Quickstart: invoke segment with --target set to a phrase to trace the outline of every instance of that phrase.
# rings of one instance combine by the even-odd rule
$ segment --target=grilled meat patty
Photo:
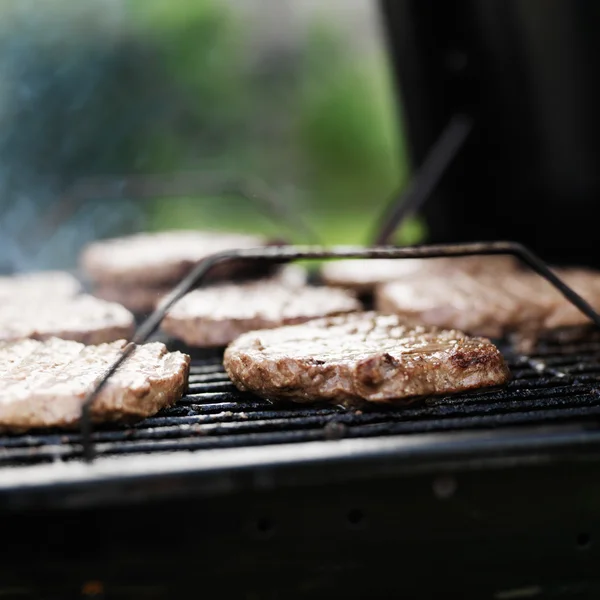
[[[212,254],[228,250],[258,247],[266,245],[267,241],[258,236],[230,233],[187,231],[164,231],[156,233],[142,233],[120,238],[115,238],[91,243],[83,252],[80,260],[82,268],[94,283],[113,286],[139,284],[154,288],[171,286],[185,276],[201,260]],[[218,265],[211,273],[211,277],[216,280],[247,272],[250,264],[246,261]],[[258,263],[252,263],[253,267],[264,270],[265,266]]]
[[[535,273],[524,271],[498,273],[494,276],[483,274],[454,273],[450,278],[433,275],[381,285],[376,292],[376,308],[382,312],[397,314],[436,326],[456,328],[475,334],[499,338],[516,333],[521,340],[533,343],[544,330],[559,328],[580,328],[588,326],[589,320],[550,284]],[[555,269],[556,273],[593,305],[600,309],[600,273],[583,269]]]
[[[134,330],[134,317],[130,312],[119,304],[107,302],[87,295],[79,295],[70,298],[50,297],[21,298],[16,301],[4,302],[0,299],[0,340],[17,340],[29,338],[40,340],[55,337],[82,342],[86,344],[96,344],[131,337]]]
[[[364,402],[404,404],[415,398],[437,394],[447,394],[481,387],[502,385],[510,379],[509,371],[499,350],[487,339],[470,337],[462,332],[412,324],[397,316],[365,312],[315,320],[303,324],[246,333],[234,341],[225,351],[224,366],[231,379],[240,390],[252,392],[269,399],[287,399],[297,402],[327,401],[339,404],[353,405]]]
[[[172,290],[174,286],[161,286],[157,287],[132,285],[128,286],[122,286],[107,284],[101,284],[93,289],[93,293],[96,297],[107,301],[119,303],[137,315],[142,315],[147,314],[153,311],[158,303],[163,298]]]
[[[416,259],[364,259],[332,261],[322,266],[321,275],[324,282],[330,285],[356,290],[360,293],[372,293],[375,287],[382,283],[406,279],[421,275],[436,275],[449,276],[456,272],[461,273],[494,273],[514,270],[518,268],[518,263],[515,258],[504,256],[468,256],[464,257]]]
[[[0,277],[0,303],[25,298],[38,298],[45,299],[51,297],[73,297],[81,291],[81,285],[79,281],[67,272],[59,271],[41,271]]]
[[[105,300],[119,303],[135,313],[140,314],[146,314],[152,312],[158,304],[176,285],[169,286],[153,287],[146,285],[122,285],[102,284],[94,289],[94,295]],[[271,277],[263,279],[262,281],[276,281],[288,286],[296,286],[304,284],[307,278],[306,269],[296,265],[285,265],[276,270]]]
[[[361,305],[352,292],[334,288],[292,285],[275,281],[260,280],[254,282],[235,284],[222,284],[196,290],[187,295],[174,305],[163,321],[161,330],[191,346],[202,347],[225,346],[241,334],[251,330],[272,328],[285,324],[301,323],[314,318],[361,310]]]
[[[118,356],[127,342],[123,340],[95,346],[85,346],[80,343],[53,338],[45,341],[28,340],[0,343],[0,429],[16,431],[46,427],[72,427],[79,422],[82,403],[110,365]],[[185,392],[190,361],[189,356],[176,352],[168,352],[164,344],[156,342],[138,346],[134,352],[108,381],[91,406],[91,417],[96,421],[132,420],[153,415],[161,409],[175,403]]]

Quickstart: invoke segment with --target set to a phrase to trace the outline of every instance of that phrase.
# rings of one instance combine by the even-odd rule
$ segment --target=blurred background
[[[307,241],[305,233],[294,226],[294,215],[300,215],[325,243],[364,243],[389,197],[403,187],[409,172],[402,140],[401,117],[393,90],[376,3],[366,0],[168,0],[46,0],[17,0],[1,2],[0,39],[0,271],[74,266],[79,249],[89,240],[143,230],[174,228],[214,228],[284,234],[298,242]],[[269,217],[266,209],[237,193],[241,190],[286,205],[287,219]],[[423,226],[413,220],[399,233],[399,241],[410,244],[423,238]]]

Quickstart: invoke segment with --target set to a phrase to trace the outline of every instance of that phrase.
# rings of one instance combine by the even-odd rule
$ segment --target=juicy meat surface
[[[42,271],[22,274],[0,277],[0,302],[23,298],[28,298],[69,297],[74,296],[80,292],[82,288],[80,282],[69,273],[61,271]]]
[[[141,284],[137,285],[119,285],[104,283],[96,287],[93,292],[95,296],[108,301],[119,303],[135,313],[144,314],[152,312],[158,304],[176,285],[153,287]],[[278,281],[285,285],[296,286],[304,284],[307,278],[306,269],[296,265],[284,265],[265,281]]]
[[[45,341],[28,340],[0,343],[0,429],[19,431],[35,428],[60,426],[71,427],[79,422],[82,403],[126,344],[125,340],[94,346],[85,346],[80,343],[53,338]],[[176,352],[168,352],[164,344],[156,342],[138,346],[132,355],[116,372],[101,391],[92,405],[91,414],[95,421],[131,420],[151,416],[163,408],[174,404],[185,392],[190,361],[189,356]]]
[[[515,332],[533,340],[544,330],[559,327],[577,327],[587,325],[590,321],[550,284],[535,273],[525,271],[504,272],[493,276],[478,274],[456,273],[449,277],[435,276],[421,277],[381,285],[376,291],[376,308],[382,312],[397,314],[436,326],[456,328],[475,334],[499,338]],[[582,269],[555,269],[556,273],[594,306],[600,309],[600,273]]]
[[[511,271],[518,268],[518,263],[514,258],[505,256],[470,256],[466,257],[418,259],[364,259],[332,261],[323,265],[321,272],[322,279],[327,284],[356,290],[362,293],[371,293],[378,284],[410,278],[421,275],[434,274],[448,275],[455,272],[476,273]]]
[[[365,402],[403,404],[418,397],[458,392],[480,387],[502,385],[510,379],[509,371],[499,350],[487,339],[470,337],[462,332],[412,324],[397,316],[366,312],[316,320],[303,324],[247,333],[241,336],[227,348],[224,357],[225,369],[236,386],[243,391],[250,391],[270,399],[288,399],[298,402],[325,401],[350,405]]]
[[[352,292],[335,288],[315,287],[263,280],[249,283],[217,285],[193,291],[173,306],[163,321],[162,330],[169,335],[182,340],[190,346],[205,347],[224,346],[243,333],[251,330],[272,328],[285,324],[301,323],[319,317],[361,310],[361,305]]]
[[[17,340],[29,338],[40,340],[55,337],[82,342],[86,344],[96,344],[131,337],[134,330],[134,317],[130,312],[119,304],[107,302],[87,295],[79,295],[71,298],[62,298],[56,297],[13,300],[6,302],[0,301],[0,340]]]
[[[259,247],[266,245],[266,240],[258,236],[230,233],[190,231],[164,231],[156,233],[143,233],[95,242],[87,246],[80,258],[82,268],[92,281],[112,284],[142,284],[158,287],[170,285],[184,277],[201,260],[212,254],[223,251]],[[212,274],[215,277],[225,277],[237,272],[243,267],[239,264],[229,263],[216,267]],[[248,263],[244,263],[243,268],[248,269]]]

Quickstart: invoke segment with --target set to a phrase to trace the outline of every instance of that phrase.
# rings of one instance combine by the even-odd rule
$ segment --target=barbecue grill
[[[79,432],[44,432],[0,437],[0,525],[7,549],[0,567],[0,591],[6,598],[123,598],[240,597],[249,599],[323,597],[445,597],[459,591],[461,598],[597,597],[600,587],[597,570],[600,517],[597,477],[600,455],[600,337],[593,331],[587,339],[569,343],[542,342],[529,354],[520,353],[506,343],[502,347],[514,377],[507,387],[433,399],[404,409],[375,407],[351,412],[331,406],[297,406],[274,404],[235,390],[222,369],[220,352],[194,352],[187,395],[175,406],[137,424],[101,426]],[[420,24],[436,12],[431,6],[412,21],[410,10],[399,29],[394,12],[388,20],[395,41],[428,37]],[[418,164],[424,136],[412,135],[412,145]],[[442,14],[454,7],[468,12],[463,2],[448,2]],[[471,113],[469,102],[450,108]],[[442,197],[456,188],[441,183]],[[152,319],[142,333],[149,334],[158,321]],[[419,119],[410,109],[409,119],[418,129]],[[93,461],[85,461],[85,449],[93,449]],[[399,0],[395,5],[407,8],[416,4]],[[423,66],[425,75],[438,73],[432,67]]]
[[[411,596],[441,594],[460,586],[466,596],[508,598],[552,592],[596,589],[592,569],[596,531],[595,488],[591,477],[600,448],[600,432],[595,426],[600,409],[600,337],[594,330],[588,339],[568,344],[542,343],[528,356],[503,347],[514,377],[507,387],[432,399],[404,409],[373,407],[350,411],[331,406],[298,406],[275,404],[235,390],[222,369],[220,352],[187,350],[194,355],[187,394],[176,406],[137,424],[102,426],[92,432],[84,418],[82,434],[50,432],[0,438],[0,499],[4,531],[11,542],[11,552],[1,567],[4,590],[19,597],[182,597],[201,585],[222,595],[265,598],[337,595],[386,597],[391,588]],[[532,255],[514,243],[397,249],[332,249],[279,247],[221,253],[202,262],[162,305],[162,311],[222,260],[282,260],[328,256],[406,257],[515,252],[550,279],[567,295],[572,294]],[[160,310],[142,325],[135,337],[143,342],[160,320]],[[430,568],[448,575],[434,580],[427,576]],[[458,575],[468,568],[469,586]],[[588,310],[575,294],[570,300]],[[561,570],[546,568],[560,560]]]
[[[441,399],[406,410],[376,410],[355,414],[329,407],[299,409],[272,405],[235,391],[224,375],[217,355],[193,361],[188,394],[177,406],[133,427],[106,427],[94,434],[98,456],[94,465],[81,465],[78,434],[41,434],[2,438],[1,527],[10,546],[2,566],[2,587],[22,590],[25,597],[73,597],[97,583],[108,597],[183,597],[198,586],[227,596],[262,597],[338,594],[347,585],[350,597],[385,597],[390,588],[423,597],[458,587],[474,597],[510,597],[510,590],[579,590],[584,576],[594,573],[597,497],[593,476],[600,444],[599,432],[583,422],[599,415],[600,342],[540,348],[534,356],[509,355],[514,378],[508,388]],[[427,571],[443,574],[432,582]],[[228,578],[232,571],[241,575],[236,582]],[[32,585],[32,572],[42,584]],[[468,589],[458,573],[468,576]]]
[[[193,359],[190,372],[188,393],[173,407],[134,425],[104,426],[93,434],[96,459],[128,455],[143,455],[186,450],[228,449],[346,439],[446,432],[469,432],[523,425],[550,425],[566,421],[577,421],[584,417],[597,417],[600,413],[600,339],[561,344],[542,344],[531,354],[521,354],[506,346],[502,349],[509,362],[513,378],[506,388],[484,390],[429,399],[422,405],[399,409],[383,407],[348,410],[330,405],[301,407],[270,402],[236,390],[222,367],[222,353],[215,351]],[[79,433],[49,433],[1,437],[0,465],[16,467],[71,461],[82,458],[82,439]],[[30,490],[14,486],[29,477],[12,470],[9,485],[1,490],[13,489],[12,500],[21,495],[28,497]],[[197,351],[171,342],[170,346],[194,355]],[[68,504],[67,497],[61,492],[51,503]],[[416,449],[409,438],[402,443],[413,454]],[[62,474],[68,475],[69,467],[61,464]],[[474,435],[473,440],[485,439]]]

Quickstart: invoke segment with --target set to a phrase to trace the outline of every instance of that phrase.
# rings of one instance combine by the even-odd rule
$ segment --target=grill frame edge
[[[179,452],[99,459],[93,467],[77,462],[17,467],[0,471],[0,506],[3,510],[89,508],[105,505],[140,503],[187,497],[204,497],[266,491],[282,488],[311,486],[323,484],[347,484],[363,480],[409,478],[414,474],[436,476],[440,474],[493,469],[513,469],[535,465],[566,463],[576,466],[580,462],[600,461],[600,428],[598,423],[583,420],[577,423],[534,427],[529,426],[491,431],[436,433],[417,435],[350,439],[190,452]]]

